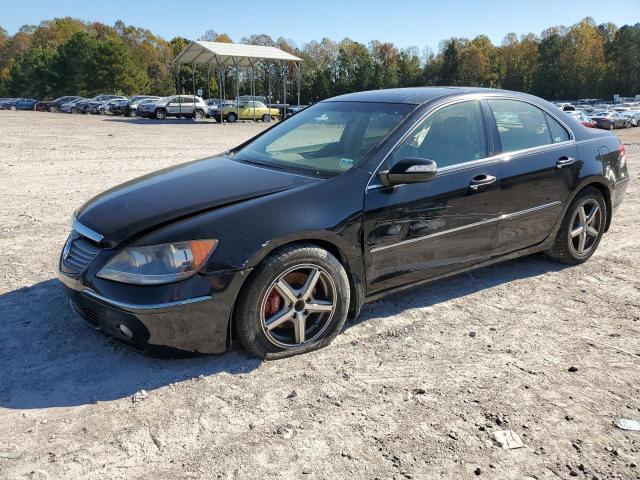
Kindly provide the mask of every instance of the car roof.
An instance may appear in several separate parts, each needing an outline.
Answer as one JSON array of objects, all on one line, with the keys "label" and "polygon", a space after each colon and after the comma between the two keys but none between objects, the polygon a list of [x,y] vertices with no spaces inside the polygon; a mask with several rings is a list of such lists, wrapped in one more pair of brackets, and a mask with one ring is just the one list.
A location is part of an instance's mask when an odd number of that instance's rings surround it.
[{"label": "car roof", "polygon": [[420,87],[398,88],[375,90],[359,92],[342,95],[325,100],[326,101],[343,101],[364,102],[387,103],[423,104],[435,98],[440,97],[476,93],[504,93],[513,96],[517,96],[528,97],[528,95],[517,92],[510,91],[476,87]]}]

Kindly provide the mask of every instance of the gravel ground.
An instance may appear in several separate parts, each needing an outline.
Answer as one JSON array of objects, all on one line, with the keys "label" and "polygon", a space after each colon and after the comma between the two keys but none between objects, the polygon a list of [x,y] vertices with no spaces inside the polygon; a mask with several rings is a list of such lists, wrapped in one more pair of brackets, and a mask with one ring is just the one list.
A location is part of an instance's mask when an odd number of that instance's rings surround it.
[{"label": "gravel ground", "polygon": [[[4,111],[0,113],[0,327],[0,478],[111,478],[338,479],[437,478],[554,479],[561,478],[640,479],[640,433],[616,429],[612,423],[619,418],[640,419],[640,247],[637,240],[640,217],[637,163],[640,159],[640,128],[618,132],[626,143],[632,178],[624,203],[594,257],[584,265],[566,268],[535,255],[429,285],[368,305],[329,348],[303,356],[265,363],[250,358],[239,349],[217,357],[177,360],[154,360],[107,342],[71,313],[56,279],[57,257],[68,232],[72,211],[85,200],[107,188],[156,169],[215,153],[242,141],[264,128],[261,124],[220,125],[187,121],[162,122],[55,114]],[[492,431],[513,429],[526,447],[504,451],[491,441]],[[149,396],[134,402],[131,397],[143,388]]]}]

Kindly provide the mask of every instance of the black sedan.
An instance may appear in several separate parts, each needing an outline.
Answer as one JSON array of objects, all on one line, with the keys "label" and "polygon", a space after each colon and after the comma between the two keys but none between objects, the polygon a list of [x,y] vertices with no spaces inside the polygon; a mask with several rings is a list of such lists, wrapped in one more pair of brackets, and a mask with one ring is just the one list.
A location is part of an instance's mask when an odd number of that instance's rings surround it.
[{"label": "black sedan", "polygon": [[624,194],[629,178],[623,144],[610,133],[583,128],[577,120],[537,97],[506,91],[464,88],[411,88],[355,93],[323,101],[305,109],[222,155],[175,166],[121,185],[93,198],[76,212],[73,229],[60,255],[60,278],[76,312],[93,327],[133,347],[150,352],[168,348],[205,353],[222,353],[235,338],[252,354],[264,358],[276,358],[324,347],[339,333],[348,317],[355,317],[366,302],[415,285],[528,254],[544,252],[557,261],[576,265],[593,256]]}]

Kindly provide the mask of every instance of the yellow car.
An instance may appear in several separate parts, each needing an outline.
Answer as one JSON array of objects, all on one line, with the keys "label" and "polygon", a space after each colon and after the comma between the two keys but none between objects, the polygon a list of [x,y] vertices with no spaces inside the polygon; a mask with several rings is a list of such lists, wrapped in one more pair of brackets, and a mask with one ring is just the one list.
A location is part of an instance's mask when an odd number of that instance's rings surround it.
[{"label": "yellow car", "polygon": [[237,106],[235,105],[225,106],[223,109],[224,118],[227,122],[232,123],[238,120],[261,120],[266,123],[272,119],[278,119],[280,115],[280,111],[275,108],[268,108],[264,103],[257,101],[250,101],[241,103]]}]

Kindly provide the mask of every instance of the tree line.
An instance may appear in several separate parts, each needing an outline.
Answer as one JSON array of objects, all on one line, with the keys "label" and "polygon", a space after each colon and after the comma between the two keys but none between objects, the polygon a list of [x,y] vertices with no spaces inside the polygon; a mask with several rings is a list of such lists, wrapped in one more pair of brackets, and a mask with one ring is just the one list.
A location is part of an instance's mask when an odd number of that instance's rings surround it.
[{"label": "tree line", "polygon": [[[414,47],[399,48],[392,43],[375,40],[365,44],[346,38],[338,42],[326,38],[297,47],[292,41],[262,34],[241,38],[240,43],[275,46],[302,58],[301,98],[303,103],[315,102],[328,97],[360,90],[428,85],[458,85],[502,88],[532,93],[550,99],[609,98],[613,95],[632,96],[640,93],[640,23],[618,27],[611,23],[597,24],[588,16],[574,25],[550,27],[537,35],[530,33],[526,35],[507,34],[500,45],[494,45],[487,36],[481,35],[472,39],[454,38],[443,40],[436,51]],[[184,64],[178,72],[173,60],[189,43],[188,38],[176,37],[168,41],[145,29],[126,25],[120,21],[111,26],[96,22],[91,23],[68,17],[43,21],[38,26],[26,25],[12,36],[0,27],[0,96],[47,98],[74,94],[86,96],[103,93],[170,95],[177,92],[192,93],[194,72]],[[274,100],[282,101],[286,88],[288,101],[293,102],[296,96],[296,71],[292,63],[278,64],[259,64],[255,73],[257,94],[265,95],[269,88]],[[235,96],[236,70],[227,69],[223,86],[215,69],[200,65],[195,71],[196,89],[202,88],[205,96],[219,97],[221,87],[227,99]],[[232,42],[228,35],[210,30],[199,39]],[[249,73],[240,70],[241,93],[248,93]]]}]

